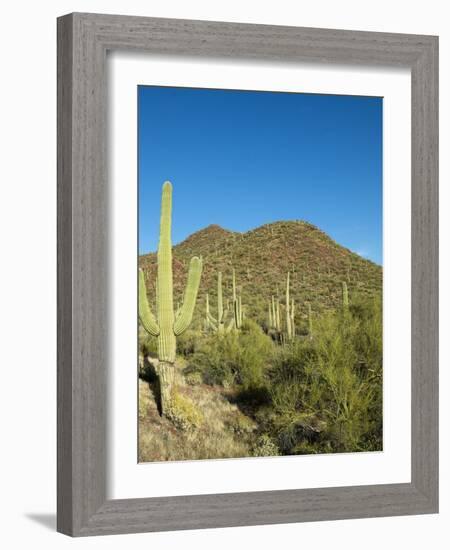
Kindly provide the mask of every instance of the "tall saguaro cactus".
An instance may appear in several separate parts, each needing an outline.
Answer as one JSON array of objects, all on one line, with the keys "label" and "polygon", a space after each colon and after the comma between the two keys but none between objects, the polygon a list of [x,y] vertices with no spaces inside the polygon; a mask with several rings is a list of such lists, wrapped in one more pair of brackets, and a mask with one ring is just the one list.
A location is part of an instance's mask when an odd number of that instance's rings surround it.
[{"label": "tall saguaro cactus", "polygon": [[[288,272],[286,282],[284,312],[283,317],[284,321],[281,320],[281,314],[280,299],[272,295],[268,304],[269,322],[269,328],[276,332],[278,341],[281,343],[294,339],[296,334],[295,319],[295,304],[294,300],[290,295],[290,272]],[[278,292],[278,284],[277,286],[277,294]]]},{"label": "tall saguaro cactus", "polygon": [[227,310],[224,311],[223,303],[222,280],[222,273],[218,271],[217,286],[217,317],[215,317],[210,313],[209,304],[209,297],[207,293],[206,300],[206,320],[207,326],[216,332],[221,333],[225,330],[225,322],[226,318]]},{"label": "tall saguaro cactus", "polygon": [[233,320],[235,329],[240,329],[242,325],[242,301],[241,296],[237,297],[236,286],[236,282],[235,269],[233,269],[232,276],[232,287],[233,309],[234,318]]},{"label": "tall saguaro cactus", "polygon": [[272,307],[271,302],[269,299],[268,306],[268,327],[269,329],[273,329],[274,327],[274,321],[272,311]]},{"label": "tall saguaro cactus", "polygon": [[173,283],[171,229],[172,195],[172,184],[167,181],[163,184],[162,193],[160,227],[160,233],[157,257],[157,319],[152,313],[148,302],[143,271],[140,269],[139,292],[139,316],[144,329],[150,334],[158,338],[158,353],[159,363],[157,367],[161,393],[161,413],[170,417],[171,404],[175,375],[176,337],[184,332],[192,321],[202,270],[202,260],[197,257],[193,257],[190,262],[187,285],[185,290],[183,303],[177,315],[174,314],[173,305]]},{"label": "tall saguaro cactus", "polygon": [[280,311],[280,302],[278,298],[276,300],[274,295],[272,295],[268,305],[269,317],[269,327],[275,334],[277,339],[281,344],[282,336],[281,322]]},{"label": "tall saguaro cactus", "polygon": [[291,316],[291,321],[292,337],[294,338],[296,333],[295,318],[295,303],[293,297],[291,300],[290,314]]},{"label": "tall saguaro cactus", "polygon": [[285,305],[286,313],[286,326],[287,336],[288,340],[292,340],[293,336],[292,323],[291,305],[290,296],[290,272],[287,273],[286,290],[286,307]]}]

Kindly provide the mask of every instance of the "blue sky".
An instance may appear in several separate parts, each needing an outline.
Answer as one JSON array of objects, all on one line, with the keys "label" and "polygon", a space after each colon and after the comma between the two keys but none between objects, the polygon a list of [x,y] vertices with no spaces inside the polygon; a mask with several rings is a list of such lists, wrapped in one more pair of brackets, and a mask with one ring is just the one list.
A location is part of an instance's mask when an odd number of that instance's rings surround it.
[{"label": "blue sky", "polygon": [[213,223],[234,231],[246,231],[267,223],[282,220],[304,220],[314,224],[327,233],[340,244],[377,263],[382,264],[382,98],[269,92],[258,92],[143,86],[138,86],[139,253],[157,250],[161,186],[166,179],[173,183],[173,243],[178,243],[194,232]]}]

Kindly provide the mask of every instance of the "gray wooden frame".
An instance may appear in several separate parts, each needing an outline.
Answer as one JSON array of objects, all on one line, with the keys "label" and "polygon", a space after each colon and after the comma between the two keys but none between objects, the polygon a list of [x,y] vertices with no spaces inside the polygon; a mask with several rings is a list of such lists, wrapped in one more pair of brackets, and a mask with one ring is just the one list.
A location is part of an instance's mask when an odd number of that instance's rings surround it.
[{"label": "gray wooden frame", "polygon": [[[267,524],[397,515],[435,513],[438,509],[438,37],[380,33],[75,13],[58,18],[58,483],[57,527],[60,532],[75,536]],[[148,53],[300,61],[409,67],[412,73],[412,477],[411,483],[118,500],[106,500],[106,392],[108,336],[108,261],[108,185],[106,169],[106,51],[125,49]]]}]

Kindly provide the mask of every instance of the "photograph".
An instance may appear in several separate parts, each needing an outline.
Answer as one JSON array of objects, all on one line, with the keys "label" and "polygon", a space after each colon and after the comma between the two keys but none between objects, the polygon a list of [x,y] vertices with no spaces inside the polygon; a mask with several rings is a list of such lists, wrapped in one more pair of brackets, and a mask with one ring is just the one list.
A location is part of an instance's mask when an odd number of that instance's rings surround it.
[{"label": "photograph", "polygon": [[137,363],[138,405],[138,463],[153,462],[383,451],[383,97],[138,85],[138,243],[136,277],[138,281]]}]

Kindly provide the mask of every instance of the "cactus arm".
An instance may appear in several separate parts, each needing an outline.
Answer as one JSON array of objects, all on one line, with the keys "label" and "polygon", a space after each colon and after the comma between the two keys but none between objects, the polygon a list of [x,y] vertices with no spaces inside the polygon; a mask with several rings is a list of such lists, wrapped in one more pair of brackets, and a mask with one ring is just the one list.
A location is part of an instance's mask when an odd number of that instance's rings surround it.
[{"label": "cactus arm", "polygon": [[239,329],[241,328],[242,321],[240,296],[237,298],[236,285],[235,269],[233,269],[232,276],[232,288],[233,306],[234,324],[234,328]]},{"label": "cactus arm", "polygon": [[207,319],[208,327],[212,329],[212,330],[216,332],[218,330],[218,326],[217,321],[210,313],[208,313],[206,319]]},{"label": "cactus arm", "polygon": [[296,332],[295,325],[295,305],[293,297],[291,300],[291,323],[292,337],[295,337]]},{"label": "cactus arm", "polygon": [[207,316],[208,323],[211,325],[214,330],[217,330],[217,320],[209,313]]},{"label": "cactus arm", "polygon": [[241,328],[241,318],[239,301],[237,298],[234,303],[234,325],[237,329]]},{"label": "cactus arm", "polygon": [[290,274],[288,271],[287,275],[286,290],[286,324],[288,340],[289,339],[293,338],[292,337],[291,314],[290,316],[290,290],[289,286],[290,282]]},{"label": "cactus arm", "polygon": [[[210,313],[209,302],[209,295],[207,292],[206,296],[206,300],[205,307],[206,305],[205,312],[205,327],[206,329],[210,328],[211,324],[211,320],[212,316]],[[215,323],[215,318],[214,321]]]},{"label": "cactus arm", "polygon": [[235,274],[235,270],[233,267],[232,276],[232,294],[233,302],[237,301],[236,300],[236,285]]},{"label": "cactus arm", "polygon": [[188,278],[185,294],[185,298],[178,317],[173,326],[173,331],[176,336],[184,332],[188,327],[192,320],[200,282],[202,270],[202,260],[197,257],[193,257],[190,262]]},{"label": "cactus arm", "polygon": [[272,300],[271,298],[272,306],[272,328],[276,329],[276,312],[274,295],[272,295]]},{"label": "cactus arm", "polygon": [[140,268],[139,273],[139,318],[145,330],[151,335],[155,337],[159,335],[159,328],[155,318],[150,308],[147,297],[146,290],[144,275],[144,273]]}]

